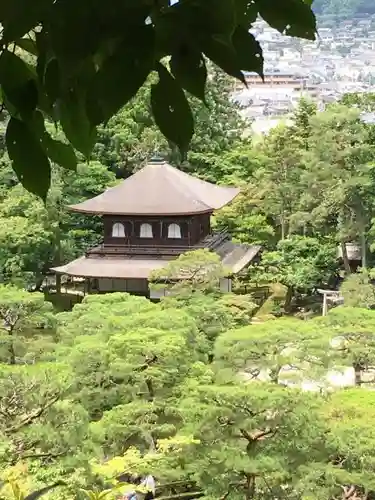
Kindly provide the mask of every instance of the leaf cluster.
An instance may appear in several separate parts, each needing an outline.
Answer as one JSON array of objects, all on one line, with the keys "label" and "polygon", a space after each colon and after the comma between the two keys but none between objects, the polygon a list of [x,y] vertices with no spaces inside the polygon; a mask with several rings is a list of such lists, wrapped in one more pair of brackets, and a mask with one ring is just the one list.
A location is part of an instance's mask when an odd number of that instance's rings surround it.
[{"label": "leaf cluster", "polygon": [[[282,0],[276,4],[269,0],[257,0],[253,2],[216,0],[182,1],[171,4],[163,0],[157,4],[144,0],[138,2],[115,0],[104,6],[99,0],[78,2],[72,0],[64,1],[38,0],[31,5],[27,0],[13,0],[4,3],[0,13],[1,25],[0,82],[3,106],[10,115],[6,135],[6,146],[17,176],[25,187],[45,200],[50,183],[51,173],[50,161],[69,169],[75,167],[77,160],[76,150],[86,157],[90,155],[96,140],[98,124],[106,122],[136,95],[151,73],[157,72],[157,81],[151,85],[150,102],[155,122],[167,139],[184,151],[188,148],[194,129],[194,119],[184,91],[204,101],[207,76],[206,59],[210,60],[230,75],[244,81],[243,71],[254,71],[262,75],[263,59],[261,47],[249,30],[258,15],[262,16],[270,25],[286,35],[314,39],[316,28],[314,15],[308,3],[301,0]],[[67,140],[57,140],[49,132],[44,119],[59,123]],[[32,56],[23,59],[15,48],[20,48]]]}]

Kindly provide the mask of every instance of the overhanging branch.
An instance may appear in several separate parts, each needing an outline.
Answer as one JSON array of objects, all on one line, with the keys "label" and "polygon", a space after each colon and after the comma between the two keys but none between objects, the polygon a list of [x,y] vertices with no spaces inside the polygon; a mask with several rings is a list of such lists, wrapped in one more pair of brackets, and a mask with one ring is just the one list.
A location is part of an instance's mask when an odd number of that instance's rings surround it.
[{"label": "overhanging branch", "polygon": [[24,427],[29,425],[37,419],[42,416],[43,413],[60,399],[63,393],[59,393],[53,397],[43,406],[39,408],[23,418],[19,423],[5,430],[5,434],[13,434],[19,431]]}]

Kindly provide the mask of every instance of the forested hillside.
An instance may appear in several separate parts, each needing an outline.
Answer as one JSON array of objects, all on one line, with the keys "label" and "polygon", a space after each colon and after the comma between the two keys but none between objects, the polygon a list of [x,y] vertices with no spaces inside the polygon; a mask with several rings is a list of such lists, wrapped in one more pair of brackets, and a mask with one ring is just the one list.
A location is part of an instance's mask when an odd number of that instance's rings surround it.
[{"label": "forested hillside", "polygon": [[375,6],[373,0],[314,0],[313,5],[313,10],[319,15],[329,15],[338,16],[343,19],[350,19],[359,16],[364,16],[367,14],[375,14]]}]

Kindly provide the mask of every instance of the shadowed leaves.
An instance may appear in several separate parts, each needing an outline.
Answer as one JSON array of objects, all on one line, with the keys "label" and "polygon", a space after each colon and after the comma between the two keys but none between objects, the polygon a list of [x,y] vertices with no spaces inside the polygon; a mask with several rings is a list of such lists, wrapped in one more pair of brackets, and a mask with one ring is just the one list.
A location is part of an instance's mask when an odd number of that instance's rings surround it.
[{"label": "shadowed leaves", "polygon": [[[274,28],[287,35],[311,39],[315,38],[316,22],[309,2],[301,0],[252,0],[182,0],[172,5],[167,2],[152,3],[148,0],[110,0],[105,4],[99,0],[58,0],[54,2],[50,0],[4,0],[0,7],[0,21],[3,27],[1,41],[4,49],[0,58],[0,81],[3,103],[9,114],[26,123],[36,110],[41,111],[62,128],[71,146],[89,158],[96,140],[96,126],[106,122],[135,96],[149,76],[156,70],[159,74],[159,82],[151,87],[151,103],[155,122],[170,143],[177,145],[183,154],[188,149],[194,130],[192,114],[184,93],[185,90],[204,102],[207,74],[204,55],[229,75],[244,82],[243,70],[254,71],[263,76],[263,57],[260,45],[249,32],[252,24],[259,15]],[[33,173],[20,175],[20,162],[18,158],[18,174],[26,188],[43,195],[45,188],[35,189],[30,181]],[[8,43],[14,41],[32,60],[31,67],[14,53]],[[50,182],[46,161],[38,175],[44,177],[43,186]],[[64,147],[59,147],[58,156],[69,156],[68,164],[72,164],[73,155]],[[50,147],[45,151],[52,160],[56,162],[56,148]],[[171,74],[161,62],[165,57],[170,57]],[[13,147],[11,157],[16,155]]]}]

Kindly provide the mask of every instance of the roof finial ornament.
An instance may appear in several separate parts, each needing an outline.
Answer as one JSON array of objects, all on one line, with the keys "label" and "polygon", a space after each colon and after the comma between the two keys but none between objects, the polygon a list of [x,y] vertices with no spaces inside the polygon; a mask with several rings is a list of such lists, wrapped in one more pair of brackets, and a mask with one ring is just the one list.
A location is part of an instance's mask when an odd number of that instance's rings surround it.
[{"label": "roof finial ornament", "polygon": [[158,150],[155,149],[153,154],[151,158],[150,159],[149,163],[154,164],[160,164],[165,162],[165,160],[161,154],[160,154]]}]

